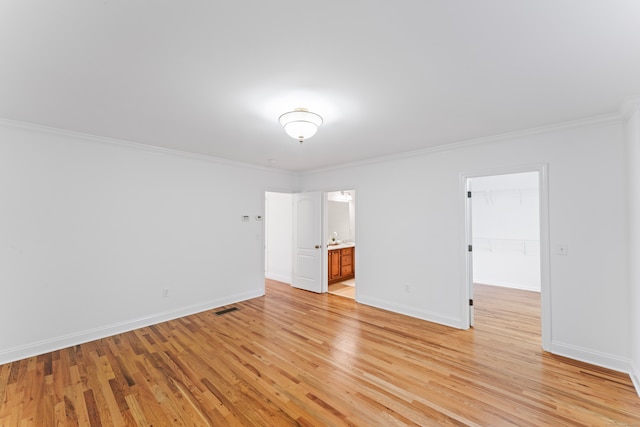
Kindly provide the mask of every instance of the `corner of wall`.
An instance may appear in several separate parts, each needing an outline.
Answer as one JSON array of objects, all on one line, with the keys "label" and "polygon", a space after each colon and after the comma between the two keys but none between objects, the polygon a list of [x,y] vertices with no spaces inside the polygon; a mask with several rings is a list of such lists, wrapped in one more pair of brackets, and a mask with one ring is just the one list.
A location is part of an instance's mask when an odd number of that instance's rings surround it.
[{"label": "corner of wall", "polygon": [[469,329],[461,319],[452,317],[446,314],[438,313],[427,310],[418,309],[401,304],[393,303],[379,298],[364,296],[359,296],[356,302],[373,307],[401,314],[439,324],[458,329]]},{"label": "corner of wall", "polygon": [[557,341],[552,341],[549,351],[554,354],[576,360],[595,365],[632,375],[632,361],[615,355],[594,351],[593,350]]},{"label": "corner of wall", "polygon": [[164,322],[220,307],[263,296],[264,292],[250,291],[236,294],[183,307],[148,316],[102,326],[44,340],[8,349],[0,349],[0,365],[88,342],[127,332],[136,329]]},{"label": "corner of wall", "polygon": [[631,365],[630,376],[637,392],[640,397],[640,268],[632,260],[636,259],[640,253],[640,248],[637,242],[640,235],[640,221],[637,217],[640,213],[640,184],[638,184],[640,165],[640,99],[626,100],[621,110],[627,122],[628,159],[628,223],[629,231],[628,252],[628,279],[630,295],[631,329]]},{"label": "corner of wall", "polygon": [[637,365],[633,365],[632,367],[632,371],[630,373],[630,377],[632,382],[639,397],[640,397],[640,369]]}]

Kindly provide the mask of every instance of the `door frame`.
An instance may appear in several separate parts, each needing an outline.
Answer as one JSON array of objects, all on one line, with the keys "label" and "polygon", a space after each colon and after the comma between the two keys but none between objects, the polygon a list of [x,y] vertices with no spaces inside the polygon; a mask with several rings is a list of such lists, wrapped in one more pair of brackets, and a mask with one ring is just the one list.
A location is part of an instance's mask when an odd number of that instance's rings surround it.
[{"label": "door frame", "polygon": [[[316,190],[323,193],[322,200],[322,233],[324,237],[328,229],[328,193],[338,191],[354,191],[356,194],[354,202],[355,217],[354,220],[354,232],[357,236],[356,230],[358,221],[357,216],[359,211],[357,207],[357,190],[355,185],[348,186],[340,186],[340,189],[328,189]],[[321,293],[328,293],[328,264],[327,243],[323,236],[322,247],[322,287]],[[298,191],[294,191],[278,189],[271,189],[267,188],[263,190],[262,205],[262,209],[263,215],[266,214],[266,198],[264,194],[269,192],[278,193],[284,193],[293,195],[297,193],[314,192],[314,190]],[[266,250],[266,236],[265,221],[262,226],[263,230],[262,235],[262,248]],[[265,274],[266,256],[263,252],[262,259],[262,270]],[[357,250],[354,259],[355,268],[357,268],[358,262],[358,252]],[[291,244],[293,253],[295,244],[292,239]],[[358,287],[356,287],[356,302],[358,297]],[[293,283],[293,272],[292,270],[291,278]],[[292,202],[291,208],[293,211],[294,207]],[[263,274],[264,276],[263,283],[267,275]],[[293,271],[293,258],[291,267]],[[344,190],[346,188],[349,190]]]},{"label": "door frame", "polygon": [[328,227],[328,197],[326,191],[322,191],[321,202],[322,209],[321,222],[321,249],[322,253],[321,258],[322,267],[321,272],[322,283],[321,288],[321,293],[328,293],[328,252],[327,239],[326,239]]},{"label": "door frame", "polygon": [[550,264],[549,204],[548,177],[548,163],[540,163],[508,167],[504,167],[460,173],[459,178],[459,191],[461,198],[462,207],[460,211],[463,212],[462,219],[463,238],[460,265],[464,273],[460,284],[462,324],[469,326],[471,321],[470,316],[469,301],[473,284],[473,278],[472,263],[468,260],[473,254],[468,249],[468,245],[471,245],[471,214],[468,204],[467,190],[468,182],[471,178],[532,172],[538,172],[540,236],[540,259],[542,346],[544,351],[550,351],[552,339]]}]

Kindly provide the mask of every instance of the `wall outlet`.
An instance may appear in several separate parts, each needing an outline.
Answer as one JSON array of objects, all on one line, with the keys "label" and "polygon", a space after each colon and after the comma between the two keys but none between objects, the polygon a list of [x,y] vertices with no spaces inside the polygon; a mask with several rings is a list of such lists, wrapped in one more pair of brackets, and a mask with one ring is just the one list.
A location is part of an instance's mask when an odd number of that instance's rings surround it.
[{"label": "wall outlet", "polygon": [[169,288],[164,288],[162,292],[162,296],[165,297],[165,298],[169,296]]}]

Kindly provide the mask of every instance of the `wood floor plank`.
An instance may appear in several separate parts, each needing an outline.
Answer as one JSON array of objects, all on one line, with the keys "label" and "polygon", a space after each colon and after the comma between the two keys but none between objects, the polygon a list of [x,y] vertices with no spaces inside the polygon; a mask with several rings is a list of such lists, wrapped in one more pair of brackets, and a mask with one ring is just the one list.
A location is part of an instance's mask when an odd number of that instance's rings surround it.
[{"label": "wood floor plank", "polygon": [[212,310],[0,366],[0,427],[23,426],[313,426],[577,426],[640,425],[640,401],[627,375],[547,353],[541,350],[539,293],[475,285],[476,326],[466,332],[369,307],[339,296],[302,291],[277,282],[267,281],[265,296],[232,305],[237,310],[218,316]]}]

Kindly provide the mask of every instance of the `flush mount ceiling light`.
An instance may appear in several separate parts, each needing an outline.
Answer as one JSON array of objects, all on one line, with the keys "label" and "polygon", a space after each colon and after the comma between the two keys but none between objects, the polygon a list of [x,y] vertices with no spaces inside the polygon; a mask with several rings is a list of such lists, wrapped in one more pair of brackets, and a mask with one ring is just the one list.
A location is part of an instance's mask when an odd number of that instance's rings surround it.
[{"label": "flush mount ceiling light", "polygon": [[295,110],[282,114],[279,119],[280,124],[283,126],[287,134],[301,143],[305,140],[313,136],[317,131],[319,127],[323,122],[322,117],[315,113],[311,112],[304,108],[296,108]]}]

